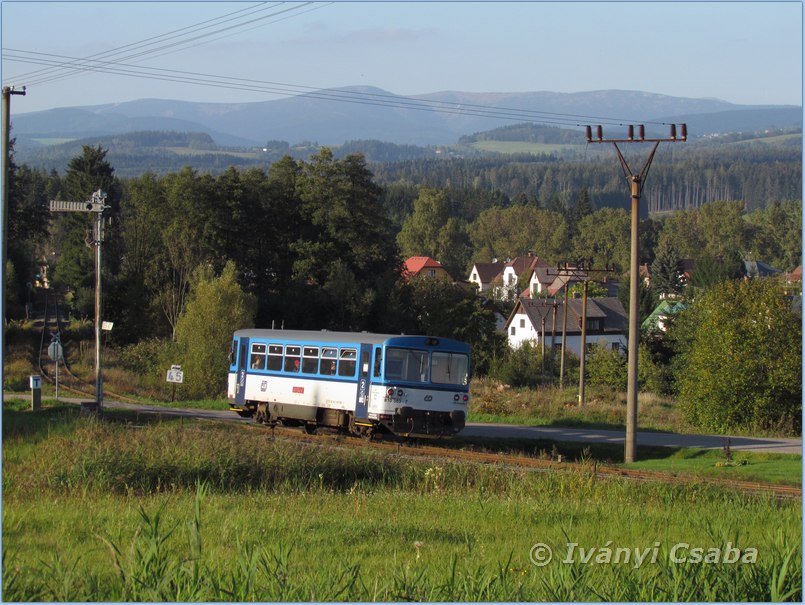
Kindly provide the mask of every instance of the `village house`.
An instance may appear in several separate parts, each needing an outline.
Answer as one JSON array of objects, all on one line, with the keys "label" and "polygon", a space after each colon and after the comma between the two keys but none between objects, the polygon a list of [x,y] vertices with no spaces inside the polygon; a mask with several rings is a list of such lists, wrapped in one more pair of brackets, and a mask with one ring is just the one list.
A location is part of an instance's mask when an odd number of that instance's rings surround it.
[{"label": "village house", "polygon": [[475,284],[479,294],[493,290],[495,282],[502,283],[502,273],[506,263],[494,261],[490,263],[478,263],[474,264],[470,273],[469,282]]},{"label": "village house", "polygon": [[[552,347],[556,348],[561,347],[564,307],[565,300],[540,298],[534,299],[520,298],[505,325],[508,343],[511,348],[519,348],[524,342],[529,341],[536,345],[541,345],[544,339],[546,349]],[[587,303],[586,343],[588,351],[597,344],[603,344],[607,347],[626,354],[628,341],[628,317],[620,301],[616,297],[588,298]],[[567,300],[566,347],[578,357],[581,350],[582,300],[576,298]]]},{"label": "village house", "polygon": [[440,262],[426,256],[415,256],[407,259],[404,263],[403,275],[407,281],[414,277],[421,276],[432,278],[446,279],[450,281],[454,281],[453,279]]}]

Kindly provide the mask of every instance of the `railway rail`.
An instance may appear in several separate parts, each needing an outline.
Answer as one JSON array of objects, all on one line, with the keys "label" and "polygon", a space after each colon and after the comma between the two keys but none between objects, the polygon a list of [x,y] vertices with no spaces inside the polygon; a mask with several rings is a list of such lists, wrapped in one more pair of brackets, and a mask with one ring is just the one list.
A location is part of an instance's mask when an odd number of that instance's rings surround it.
[{"label": "railway rail", "polygon": [[[48,334],[52,337],[56,334],[61,342],[63,333],[62,320],[59,305],[59,294],[45,290],[44,296],[44,312],[38,359],[38,370],[43,379],[52,384],[56,382],[55,374],[57,364],[60,364],[59,377],[59,387],[76,395],[95,398],[95,385],[85,381],[75,374],[70,367],[66,353],[66,344],[62,342],[65,352],[60,361],[54,361],[49,357],[48,350],[51,341],[45,339]],[[119,400],[131,403],[142,403],[134,399],[104,389],[105,394]]]},{"label": "railway rail", "polygon": [[[572,472],[593,477],[597,479],[616,478],[647,482],[655,481],[686,485],[709,485],[755,495],[770,495],[778,499],[802,499],[802,489],[797,487],[756,482],[713,478],[664,472],[627,469],[615,465],[600,463],[594,460],[581,462],[562,462],[515,454],[506,454],[460,449],[438,445],[406,445],[400,442],[380,441],[369,441],[356,437],[340,435],[307,435],[296,429],[275,426],[273,431],[282,437],[312,443],[336,445],[343,447],[369,447],[392,453],[415,457],[498,465],[541,472]],[[251,428],[258,425],[244,425]]]},{"label": "railway rail", "polygon": [[[349,448],[371,448],[412,458],[424,458],[497,465],[540,472],[574,472],[600,479],[615,478],[647,482],[651,481],[673,483],[683,485],[709,485],[755,495],[767,495],[780,499],[802,499],[802,489],[797,487],[654,471],[633,470],[595,461],[573,462],[563,462],[516,454],[496,453],[463,449],[442,445],[411,444],[403,441],[370,440],[338,434],[308,434],[299,429],[280,426],[268,427],[254,423],[247,423],[233,415],[231,421],[238,422],[245,430],[260,430],[277,437],[330,447]],[[57,295],[45,296],[45,310],[39,354],[39,369],[44,379],[54,384],[55,363],[48,357],[46,337],[48,333],[61,335],[62,329]],[[80,396],[94,397],[94,387],[73,373],[65,356],[61,362],[64,372],[60,374],[60,387]],[[178,415],[206,419],[211,419],[200,410],[154,407],[153,410],[137,410],[141,413]],[[144,405],[140,401],[105,390],[105,395],[123,402],[123,409],[128,404]],[[224,416],[213,420],[230,420]]]},{"label": "railway rail", "polygon": [[105,408],[118,407],[145,414],[188,417],[204,420],[235,422],[244,430],[256,431],[269,434],[274,438],[306,443],[323,447],[340,448],[372,448],[387,453],[415,459],[420,458],[449,461],[459,463],[490,464],[508,468],[517,468],[534,472],[575,473],[599,479],[620,479],[647,482],[662,482],[681,485],[711,486],[752,495],[770,496],[779,500],[802,499],[802,489],[798,487],[664,472],[627,469],[616,465],[601,463],[594,460],[578,462],[551,460],[515,453],[499,453],[455,448],[447,441],[434,445],[429,445],[397,438],[393,440],[377,440],[351,436],[332,431],[309,434],[299,427],[286,427],[279,425],[272,427],[247,421],[234,415],[229,416],[206,410],[196,410],[176,408],[155,408],[143,409],[142,404],[135,408],[131,405],[110,403]]}]

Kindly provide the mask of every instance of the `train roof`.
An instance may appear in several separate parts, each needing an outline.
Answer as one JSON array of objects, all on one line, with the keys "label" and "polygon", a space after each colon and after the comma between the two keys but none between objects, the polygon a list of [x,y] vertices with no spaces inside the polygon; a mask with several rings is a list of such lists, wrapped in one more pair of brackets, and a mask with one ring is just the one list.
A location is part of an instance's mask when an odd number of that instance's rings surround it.
[{"label": "train roof", "polygon": [[[418,335],[381,334],[365,332],[344,332],[321,330],[322,331],[262,329],[253,328],[238,330],[234,333],[234,337],[243,337],[264,339],[288,342],[298,342],[374,344],[401,344],[427,346],[425,341],[433,337]],[[469,345],[457,340],[437,337],[440,344],[460,349],[464,348],[469,349]]]}]

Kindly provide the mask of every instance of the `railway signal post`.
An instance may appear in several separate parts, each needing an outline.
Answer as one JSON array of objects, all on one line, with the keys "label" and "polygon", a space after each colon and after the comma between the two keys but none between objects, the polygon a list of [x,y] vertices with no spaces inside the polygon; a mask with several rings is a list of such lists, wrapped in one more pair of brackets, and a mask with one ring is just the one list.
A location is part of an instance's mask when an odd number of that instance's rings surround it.
[{"label": "railway signal post", "polygon": [[[645,138],[645,126],[641,124],[638,128],[638,136],[635,137],[634,126],[629,124],[627,139],[604,139],[601,125],[596,126],[596,137],[593,137],[591,125],[586,127],[586,143],[612,143],[615,148],[625,176],[630,185],[631,201],[630,289],[628,355],[627,410],[625,444],[625,462],[630,463],[636,460],[638,351],[639,333],[638,306],[639,271],[639,251],[638,247],[639,229],[639,204],[642,190],[659,143],[664,142],[685,142],[687,138],[687,124],[680,124],[680,134],[678,138],[676,124],[670,124],[670,138]],[[621,152],[618,143],[654,143],[651,151],[640,172],[636,174],[632,171]]]},{"label": "railway signal post", "polygon": [[50,212],[75,212],[94,213],[96,217],[92,244],[95,248],[96,279],[95,284],[95,365],[96,409],[100,412],[102,408],[103,396],[103,384],[101,366],[101,331],[102,327],[101,316],[101,272],[102,262],[101,252],[103,241],[103,211],[109,208],[104,202],[108,195],[99,189],[92,194],[91,199],[85,202],[75,202],[54,200],[50,200]]}]

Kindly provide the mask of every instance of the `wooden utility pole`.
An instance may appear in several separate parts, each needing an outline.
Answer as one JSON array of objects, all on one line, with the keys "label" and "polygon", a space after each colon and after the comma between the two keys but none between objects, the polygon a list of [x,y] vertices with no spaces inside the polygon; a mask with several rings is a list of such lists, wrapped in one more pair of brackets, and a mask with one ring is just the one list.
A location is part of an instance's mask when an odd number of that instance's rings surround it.
[{"label": "wooden utility pole", "polygon": [[588,283],[590,279],[590,274],[596,273],[610,273],[615,271],[607,265],[604,269],[593,269],[591,260],[581,260],[572,265],[566,262],[557,264],[557,272],[553,274],[549,272],[548,274],[563,277],[567,280],[563,286],[565,291],[563,309],[562,348],[560,366],[560,376],[559,387],[563,387],[567,325],[568,293],[571,278],[583,284],[583,294],[581,318],[580,378],[578,399],[581,406],[585,404],[585,376],[586,354],[586,327]]},{"label": "wooden utility pole", "polygon": [[[2,133],[2,193],[2,267],[0,267],[0,273],[2,281],[0,300],[0,321],[2,321],[2,333],[0,347],[0,353],[5,356],[6,301],[7,295],[6,286],[7,279],[6,270],[7,262],[9,215],[9,197],[10,155],[10,95],[26,95],[24,86],[21,90],[16,90],[12,87],[2,87],[2,94],[1,123]],[[4,381],[4,371],[0,363],[0,381]]]},{"label": "wooden utility pole", "polygon": [[[627,405],[625,447],[625,463],[636,461],[637,406],[637,392],[639,325],[638,311],[639,265],[639,204],[643,187],[656,151],[660,142],[685,142],[687,138],[687,124],[680,124],[680,137],[677,137],[676,124],[670,124],[670,138],[645,138],[645,126],[641,124],[638,128],[638,138],[634,137],[634,126],[629,125],[627,139],[603,139],[602,126],[596,126],[596,137],[592,138],[592,126],[586,126],[586,143],[613,143],[625,176],[630,185],[631,203],[631,235],[629,323]],[[651,151],[640,172],[636,174],[631,170],[616,143],[654,143]]]}]

